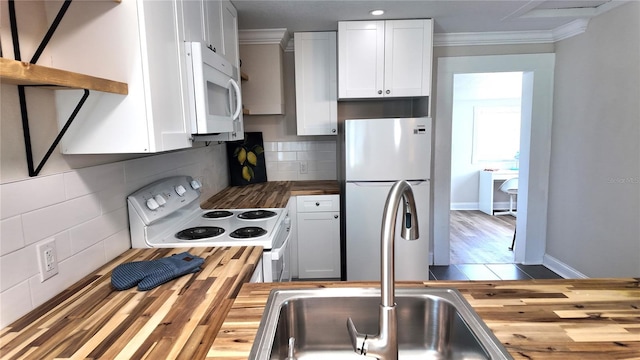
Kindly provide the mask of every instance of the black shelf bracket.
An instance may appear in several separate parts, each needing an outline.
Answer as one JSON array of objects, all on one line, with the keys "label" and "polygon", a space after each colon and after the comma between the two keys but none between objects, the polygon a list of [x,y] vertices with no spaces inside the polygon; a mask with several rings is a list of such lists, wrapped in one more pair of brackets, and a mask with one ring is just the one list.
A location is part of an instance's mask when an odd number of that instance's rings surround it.
[{"label": "black shelf bracket", "polygon": [[[25,88],[30,85],[18,85],[18,91],[26,156],[29,176],[33,177],[38,175],[65,134],[80,110],[84,104],[90,93],[88,89],[83,89],[84,93],[80,100],[69,117],[40,162],[37,167],[34,167],[33,155],[27,108]],[[55,18],[30,61],[31,65],[36,63],[55,32],[71,3],[71,0],[65,0]],[[10,23],[15,60],[21,61],[20,47],[17,27],[17,23],[15,5],[15,0],[8,1]]]}]

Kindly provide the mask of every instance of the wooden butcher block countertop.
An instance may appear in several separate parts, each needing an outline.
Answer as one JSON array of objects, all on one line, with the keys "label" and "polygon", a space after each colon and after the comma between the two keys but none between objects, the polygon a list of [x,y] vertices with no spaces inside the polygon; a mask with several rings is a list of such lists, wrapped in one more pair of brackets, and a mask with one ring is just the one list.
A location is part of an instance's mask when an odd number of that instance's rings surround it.
[{"label": "wooden butcher block countertop", "polygon": [[[398,283],[398,287],[408,286],[445,287],[457,288],[515,359],[609,360],[614,359],[640,359],[640,279],[619,279],[541,280],[484,282],[456,282],[434,281],[423,283]],[[207,359],[247,359],[271,288],[294,288],[372,286],[378,287],[377,283],[331,282],[301,282],[284,284],[245,284],[237,297],[208,354]]]},{"label": "wooden butcher block countertop", "polygon": [[337,181],[333,180],[315,180],[311,181],[273,181],[243,186],[238,186],[228,187],[210,198],[201,204],[202,209],[232,209],[255,208],[282,208],[286,207],[288,201],[291,196],[309,195],[322,195],[339,194],[339,185]]},{"label": "wooden butcher block countertop", "polygon": [[[92,359],[204,359],[242,284],[248,282],[262,254],[262,247],[210,247],[206,248],[160,249],[131,249],[7,327],[0,332],[0,359],[51,359],[55,358]],[[123,291],[113,290],[110,283],[112,268],[121,263],[162,258],[185,251],[206,259],[201,271],[180,277],[146,292],[134,288]]]}]

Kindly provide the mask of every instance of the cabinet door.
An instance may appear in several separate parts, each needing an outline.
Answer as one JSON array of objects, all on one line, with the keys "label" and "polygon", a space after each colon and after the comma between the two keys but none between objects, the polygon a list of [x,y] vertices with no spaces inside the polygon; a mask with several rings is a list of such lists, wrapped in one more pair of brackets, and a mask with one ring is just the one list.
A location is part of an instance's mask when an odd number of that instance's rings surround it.
[{"label": "cabinet door", "polygon": [[205,32],[205,42],[208,47],[219,54],[222,55],[224,51],[223,48],[223,40],[222,33],[223,35],[222,20],[222,6],[221,1],[203,0],[204,4],[203,8],[204,10]]},{"label": "cabinet door", "polygon": [[391,20],[385,22],[385,55],[384,96],[391,97],[426,96],[430,94],[431,81],[432,45],[432,20]]},{"label": "cabinet door", "polygon": [[183,18],[182,23],[184,38],[183,40],[189,42],[205,42],[205,29],[203,12],[204,14],[204,2],[201,0],[183,0],[179,2],[182,4],[182,14]]},{"label": "cabinet door", "polygon": [[313,33],[295,33],[294,37],[295,53],[295,72],[297,135],[337,135],[337,95],[336,32],[315,32]]},{"label": "cabinet door", "polygon": [[358,21],[354,22],[338,22],[339,52],[339,98],[371,98],[383,96],[384,56],[384,21]]},{"label": "cabinet door", "polygon": [[[233,5],[228,1],[223,1],[221,4],[222,37],[222,49],[223,53],[221,55],[234,66],[239,69],[239,56],[238,33],[238,29],[237,12]],[[236,80],[240,81],[239,74]]]},{"label": "cabinet door", "polygon": [[340,278],[340,259],[339,212],[309,212],[307,213],[298,213],[297,217],[298,235],[298,268],[299,278],[303,279],[322,278]]}]

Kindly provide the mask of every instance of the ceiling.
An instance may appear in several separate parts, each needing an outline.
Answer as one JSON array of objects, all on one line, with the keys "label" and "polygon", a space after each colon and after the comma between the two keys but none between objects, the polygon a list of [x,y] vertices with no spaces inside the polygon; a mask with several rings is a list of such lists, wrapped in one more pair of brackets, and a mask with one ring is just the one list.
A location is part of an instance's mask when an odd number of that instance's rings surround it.
[{"label": "ceiling", "polygon": [[[435,34],[452,33],[505,32],[524,31],[550,31],[579,19],[589,19],[630,0],[479,0],[416,0],[412,1],[400,0],[372,1],[352,0],[231,0],[238,12],[240,30],[285,28],[291,33],[299,31],[337,31],[337,21],[346,20],[433,18]],[[367,13],[373,9],[382,9],[386,11],[382,17],[375,17]]]}]

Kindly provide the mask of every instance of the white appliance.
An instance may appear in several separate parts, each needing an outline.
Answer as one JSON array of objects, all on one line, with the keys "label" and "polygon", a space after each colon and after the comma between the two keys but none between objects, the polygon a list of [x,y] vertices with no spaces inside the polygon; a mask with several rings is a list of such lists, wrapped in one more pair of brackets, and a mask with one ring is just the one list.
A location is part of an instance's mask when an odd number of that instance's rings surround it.
[{"label": "white appliance", "polygon": [[420,236],[418,240],[410,241],[400,238],[401,209],[398,214],[395,243],[395,272],[396,280],[429,280],[429,227],[431,135],[431,119],[424,117],[418,118],[397,118],[345,120],[345,219],[346,279],[350,281],[362,280],[371,281],[380,280],[380,250],[382,215],[387,195],[394,182],[398,180],[406,180],[411,184],[416,202]]},{"label": "white appliance", "polygon": [[290,281],[290,220],[286,209],[277,208],[245,209],[201,209],[199,205],[201,183],[188,176],[176,176],[163,179],[148,185],[131,194],[127,199],[132,246],[133,248],[239,246],[263,246],[262,267],[262,275],[265,282]]},{"label": "white appliance", "polygon": [[186,51],[187,87],[189,103],[189,114],[191,121],[191,130],[194,135],[194,140],[210,141],[215,140],[221,140],[219,135],[241,131],[242,101],[240,87],[235,79],[238,79],[238,69],[222,57],[199,42],[185,42]]}]

